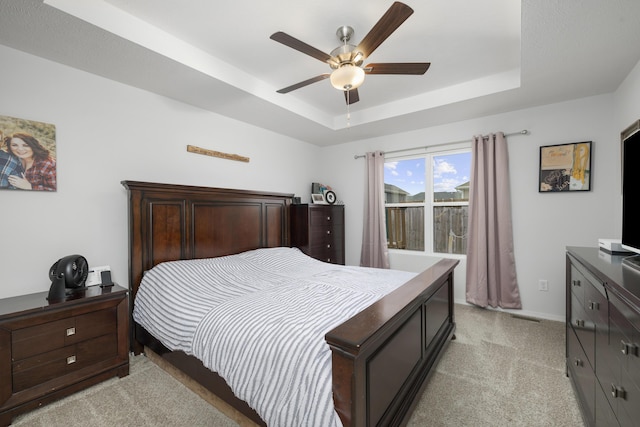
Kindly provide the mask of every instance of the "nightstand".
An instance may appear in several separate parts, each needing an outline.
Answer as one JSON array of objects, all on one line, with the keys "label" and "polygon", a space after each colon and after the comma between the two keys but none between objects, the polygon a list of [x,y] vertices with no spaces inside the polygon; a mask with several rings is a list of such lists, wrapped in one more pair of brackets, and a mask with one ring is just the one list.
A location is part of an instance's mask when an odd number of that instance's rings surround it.
[{"label": "nightstand", "polygon": [[114,376],[123,377],[129,374],[128,342],[129,318],[127,289],[116,285],[109,287],[92,286],[73,291],[62,301],[49,304],[47,300],[48,291],[0,300],[0,426],[9,425],[13,417],[76,392]]}]

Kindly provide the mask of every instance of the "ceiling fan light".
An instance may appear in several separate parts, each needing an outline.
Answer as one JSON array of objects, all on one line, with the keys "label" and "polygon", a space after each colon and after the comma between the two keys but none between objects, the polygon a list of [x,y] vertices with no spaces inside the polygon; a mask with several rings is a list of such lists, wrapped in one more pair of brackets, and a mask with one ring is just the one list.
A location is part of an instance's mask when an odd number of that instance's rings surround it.
[{"label": "ceiling fan light", "polygon": [[356,89],[363,83],[365,76],[364,70],[360,67],[349,64],[344,64],[332,72],[330,76],[331,85],[341,91]]}]

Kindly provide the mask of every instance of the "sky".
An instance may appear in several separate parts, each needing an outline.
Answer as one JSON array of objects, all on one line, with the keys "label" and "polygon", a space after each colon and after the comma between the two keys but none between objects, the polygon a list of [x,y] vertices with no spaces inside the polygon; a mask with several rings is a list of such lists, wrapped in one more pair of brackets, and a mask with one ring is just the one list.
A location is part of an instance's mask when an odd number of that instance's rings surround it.
[{"label": "sky", "polygon": [[[434,192],[449,191],[455,191],[455,187],[470,180],[471,152],[460,153],[434,156],[433,181],[434,179]],[[385,166],[384,179],[385,183],[394,185],[406,191],[412,195],[426,191],[425,158],[412,159],[392,161],[385,162]]]}]

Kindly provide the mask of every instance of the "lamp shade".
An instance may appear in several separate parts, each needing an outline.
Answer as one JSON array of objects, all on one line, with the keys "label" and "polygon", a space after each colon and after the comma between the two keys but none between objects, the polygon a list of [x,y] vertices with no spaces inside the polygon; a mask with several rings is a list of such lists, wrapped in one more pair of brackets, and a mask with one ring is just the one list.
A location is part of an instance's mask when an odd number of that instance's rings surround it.
[{"label": "lamp shade", "polygon": [[330,76],[330,82],[335,88],[342,91],[356,89],[363,83],[365,77],[365,73],[363,69],[357,66],[350,64],[344,64],[332,72]]}]

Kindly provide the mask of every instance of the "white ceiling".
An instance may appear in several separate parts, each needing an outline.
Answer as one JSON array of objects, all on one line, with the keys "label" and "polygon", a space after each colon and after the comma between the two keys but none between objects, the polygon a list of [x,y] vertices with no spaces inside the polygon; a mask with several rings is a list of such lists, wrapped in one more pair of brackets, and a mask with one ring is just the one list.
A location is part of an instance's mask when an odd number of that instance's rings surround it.
[{"label": "white ceiling", "polygon": [[321,146],[394,133],[592,95],[613,92],[640,58],[640,0],[423,0],[404,0],[415,12],[364,62],[432,62],[425,76],[369,75],[359,90],[360,100],[349,108],[349,121],[343,94],[325,80],[286,94],[277,94],[276,90],[332,70],[328,65],[268,38],[273,33],[280,30],[328,54],[340,44],[335,34],[338,27],[349,24],[356,30],[352,44],[357,44],[392,4],[391,0],[333,0],[313,1],[291,0],[18,0],[0,0],[0,43],[7,46],[191,104],[251,124]]}]

